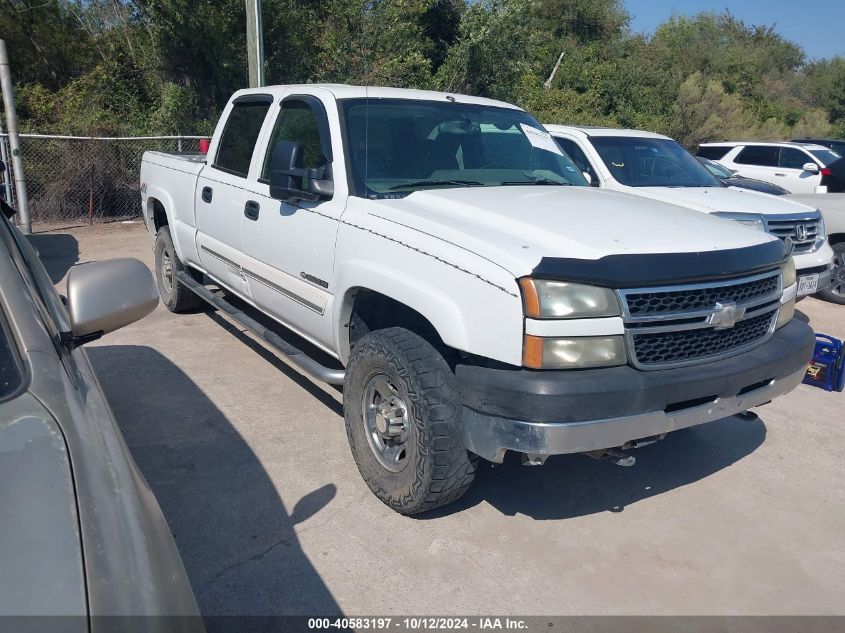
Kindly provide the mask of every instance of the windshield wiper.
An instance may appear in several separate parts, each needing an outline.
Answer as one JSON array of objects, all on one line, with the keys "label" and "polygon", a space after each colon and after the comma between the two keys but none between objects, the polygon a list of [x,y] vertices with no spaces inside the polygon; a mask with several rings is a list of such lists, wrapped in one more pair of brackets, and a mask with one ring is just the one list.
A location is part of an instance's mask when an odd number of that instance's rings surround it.
[{"label": "windshield wiper", "polygon": [[447,185],[451,184],[455,185],[478,186],[483,186],[485,183],[469,180],[421,180],[389,187],[389,190],[395,190],[418,187],[442,185]]},{"label": "windshield wiper", "polygon": [[501,183],[502,186],[525,185],[548,185],[571,186],[573,183],[556,181],[545,178],[537,178],[539,179],[520,181],[505,181]]}]

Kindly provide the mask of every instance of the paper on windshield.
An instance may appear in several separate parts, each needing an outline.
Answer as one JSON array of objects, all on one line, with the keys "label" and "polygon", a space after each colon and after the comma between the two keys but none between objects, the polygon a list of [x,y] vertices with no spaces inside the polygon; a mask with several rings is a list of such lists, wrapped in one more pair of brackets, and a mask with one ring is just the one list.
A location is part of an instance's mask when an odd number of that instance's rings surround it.
[{"label": "paper on windshield", "polygon": [[520,127],[530,143],[533,147],[554,153],[562,156],[563,154],[549,133],[520,122]]}]

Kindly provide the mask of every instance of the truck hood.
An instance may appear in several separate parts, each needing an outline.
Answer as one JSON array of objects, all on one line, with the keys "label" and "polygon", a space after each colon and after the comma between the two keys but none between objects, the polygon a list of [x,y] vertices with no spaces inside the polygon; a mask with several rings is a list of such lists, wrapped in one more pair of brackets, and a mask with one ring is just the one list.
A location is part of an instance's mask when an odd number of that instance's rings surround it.
[{"label": "truck hood", "polygon": [[778,215],[804,213],[815,209],[786,199],[756,191],[731,187],[632,187],[626,189],[626,192],[651,199],[678,205],[701,212],[712,213],[718,212],[749,213],[764,215]]},{"label": "truck hood", "polygon": [[529,273],[543,257],[562,257],[595,260],[609,255],[696,252],[742,248],[776,240],[762,232],[684,208],[623,193],[587,187],[539,186],[512,186],[443,189],[418,191],[400,199],[369,201],[368,212],[382,219],[420,231],[474,253],[497,264],[516,276]]}]

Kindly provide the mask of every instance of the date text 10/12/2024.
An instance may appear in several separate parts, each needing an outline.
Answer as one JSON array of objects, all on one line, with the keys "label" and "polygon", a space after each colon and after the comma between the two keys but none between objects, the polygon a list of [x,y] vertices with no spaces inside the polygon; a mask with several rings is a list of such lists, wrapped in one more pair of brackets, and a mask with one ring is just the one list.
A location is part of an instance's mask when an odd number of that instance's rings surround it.
[{"label": "date text 10/12/2024", "polygon": [[489,617],[479,616],[477,617],[356,617],[334,618],[309,618],[308,623],[308,630],[398,630],[402,631],[431,630],[523,630],[529,627],[524,619],[505,617]]}]

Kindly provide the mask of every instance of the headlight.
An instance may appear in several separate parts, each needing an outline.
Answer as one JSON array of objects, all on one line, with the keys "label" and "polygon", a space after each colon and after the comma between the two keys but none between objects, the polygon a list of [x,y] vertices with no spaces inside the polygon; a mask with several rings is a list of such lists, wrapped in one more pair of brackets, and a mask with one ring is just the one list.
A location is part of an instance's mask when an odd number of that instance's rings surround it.
[{"label": "headlight", "polygon": [[818,227],[817,234],[817,238],[825,239],[826,235],[824,218],[819,211]]},{"label": "headlight", "polygon": [[794,260],[791,256],[782,266],[783,284],[783,288],[785,289],[796,283],[796,268]]},{"label": "headlight", "polygon": [[793,299],[783,304],[782,304],[779,311],[776,325],[776,329],[780,328],[788,323],[793,319],[795,310],[795,299]]},{"label": "headlight", "polygon": [[711,215],[725,219],[732,220],[749,227],[766,232],[765,224],[762,216],[753,214],[743,213],[718,212]]},{"label": "headlight", "polygon": [[534,318],[576,318],[618,316],[620,312],[619,305],[614,292],[610,289],[568,282],[523,278],[518,281],[521,288],[525,315]]},{"label": "headlight", "polygon": [[623,336],[610,336],[547,338],[526,335],[524,341],[523,366],[535,369],[562,369],[603,367],[624,365],[627,361]]}]

